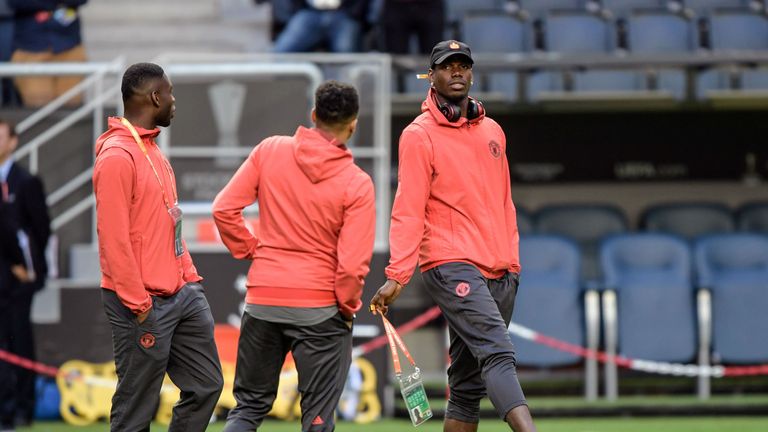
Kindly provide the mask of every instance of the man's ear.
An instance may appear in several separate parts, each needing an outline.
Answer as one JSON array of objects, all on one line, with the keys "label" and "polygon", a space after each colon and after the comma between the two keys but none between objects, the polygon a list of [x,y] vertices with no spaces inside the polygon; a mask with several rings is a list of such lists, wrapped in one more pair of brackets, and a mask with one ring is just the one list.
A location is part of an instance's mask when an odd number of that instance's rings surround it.
[{"label": "man's ear", "polygon": [[157,108],[159,108],[161,104],[160,103],[159,91],[155,90],[150,93],[151,103]]}]

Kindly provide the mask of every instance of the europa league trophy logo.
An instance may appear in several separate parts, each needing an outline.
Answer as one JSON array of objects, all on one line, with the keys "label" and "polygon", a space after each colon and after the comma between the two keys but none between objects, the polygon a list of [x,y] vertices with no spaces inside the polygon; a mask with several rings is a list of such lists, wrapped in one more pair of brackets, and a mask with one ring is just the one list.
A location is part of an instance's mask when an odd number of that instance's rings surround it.
[{"label": "europa league trophy logo", "polygon": [[[221,148],[235,148],[239,147],[238,131],[245,98],[247,90],[245,85],[230,81],[222,81],[209,87],[208,91],[212,106],[214,118],[218,132],[218,146]],[[216,166],[223,167],[232,167],[240,164],[242,158],[231,156],[218,156],[215,160]]]}]

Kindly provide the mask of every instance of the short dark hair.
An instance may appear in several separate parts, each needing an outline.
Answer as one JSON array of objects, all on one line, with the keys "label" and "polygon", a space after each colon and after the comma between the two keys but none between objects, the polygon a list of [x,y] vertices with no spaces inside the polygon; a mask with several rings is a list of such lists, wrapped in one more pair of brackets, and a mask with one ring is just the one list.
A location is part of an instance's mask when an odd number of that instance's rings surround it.
[{"label": "short dark hair", "polygon": [[9,136],[12,138],[17,136],[17,133],[15,123],[12,122],[4,119],[0,118],[0,126],[3,125],[7,125],[9,132]]},{"label": "short dark hair", "polygon": [[330,126],[337,126],[349,122],[357,116],[359,109],[359,103],[357,90],[353,86],[336,81],[331,80],[323,83],[318,87],[315,93],[315,111],[318,120],[324,124]]},{"label": "short dark hair", "polygon": [[151,63],[137,63],[130,66],[124,73],[121,86],[122,98],[124,102],[139,91],[149,80],[160,79],[165,75],[164,71],[159,65]]}]

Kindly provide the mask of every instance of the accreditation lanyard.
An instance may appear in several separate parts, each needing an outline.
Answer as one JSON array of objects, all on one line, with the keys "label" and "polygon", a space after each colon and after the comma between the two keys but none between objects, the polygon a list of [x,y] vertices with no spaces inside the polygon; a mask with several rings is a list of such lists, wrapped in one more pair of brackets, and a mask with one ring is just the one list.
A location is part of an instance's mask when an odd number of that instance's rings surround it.
[{"label": "accreditation lanyard", "polygon": [[[421,377],[420,371],[406,346],[395,329],[383,314],[381,314],[383,323],[389,344],[396,376],[399,382],[401,393],[413,425],[417,426],[423,423],[433,416]],[[397,350],[398,346],[401,349],[408,360],[414,368],[414,372],[403,376],[399,357]]]},{"label": "accreditation lanyard", "polygon": [[166,190],[152,160],[149,155],[147,150],[136,129],[126,118],[121,118],[121,123],[129,130],[137,144],[145,156],[150,165],[155,176],[160,186],[162,192],[164,203],[174,224],[174,248],[175,254],[178,258],[185,252],[181,238],[182,216],[182,212],[178,205],[178,196],[175,185],[173,181],[173,176],[166,162],[165,166],[174,196],[173,206],[167,195]]},{"label": "accreditation lanyard", "polygon": [[400,336],[387,318],[382,313],[381,315],[386,335],[388,339],[394,367],[395,373],[398,377],[402,374],[401,364],[397,348],[398,346],[402,351],[412,366],[416,367],[416,364],[406,346]]}]

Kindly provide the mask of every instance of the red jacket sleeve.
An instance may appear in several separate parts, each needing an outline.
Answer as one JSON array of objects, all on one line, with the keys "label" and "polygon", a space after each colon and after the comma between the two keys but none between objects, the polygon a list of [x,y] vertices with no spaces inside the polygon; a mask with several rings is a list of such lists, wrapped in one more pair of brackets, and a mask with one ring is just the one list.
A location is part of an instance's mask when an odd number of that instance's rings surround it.
[{"label": "red jacket sleeve", "polygon": [[[182,241],[184,252],[179,259],[180,260],[183,273],[182,277],[185,282],[200,282],[203,278],[198,273],[196,267],[195,267],[185,241],[183,238]],[[164,162],[171,176],[171,180],[174,184],[174,190],[177,190],[175,173],[169,161],[164,157]]]},{"label": "red jacket sleeve", "polygon": [[262,145],[257,145],[229,182],[216,197],[213,203],[213,215],[217,228],[224,243],[234,257],[240,259],[254,259],[257,245],[257,238],[246,227],[246,223],[242,213],[244,208],[257,201],[260,175],[259,150]]},{"label": "red jacket sleeve", "polygon": [[343,316],[349,319],[362,305],[361,298],[364,279],[368,273],[375,239],[375,201],[373,184],[370,177],[360,172],[357,177],[362,181],[353,182],[345,198],[345,204],[343,220],[337,244],[337,252],[338,260],[334,288],[340,312]]},{"label": "red jacket sleeve", "polygon": [[131,157],[121,149],[107,149],[99,156],[94,169],[93,181],[97,212],[97,228],[100,253],[105,259],[107,268],[102,270],[114,281],[116,293],[124,305],[137,315],[151,308],[152,304],[151,297],[146,291],[138,271],[138,266],[129,235],[130,230],[129,215],[135,176],[134,166]]},{"label": "red jacket sleeve", "polygon": [[434,172],[432,160],[433,154],[431,143],[428,138],[422,131],[415,129],[406,129],[401,135],[399,146],[398,186],[392,210],[390,229],[390,261],[385,273],[388,279],[392,279],[404,285],[408,283],[418,262],[419,250],[424,234],[425,222],[425,211],[430,191],[431,180]]},{"label": "red jacket sleeve", "polygon": [[519,234],[516,216],[516,211],[512,200],[511,189],[511,183],[508,160],[505,156],[503,163],[507,181],[505,196],[505,209],[506,225],[508,228],[508,241],[511,246],[514,259],[514,261],[510,263],[509,272],[520,273],[521,269],[519,261]]},{"label": "red jacket sleeve", "polygon": [[183,255],[180,257],[183,271],[183,280],[186,282],[198,282],[204,279],[198,274],[196,267],[195,267],[188,249],[185,240],[182,240],[184,251]]}]

